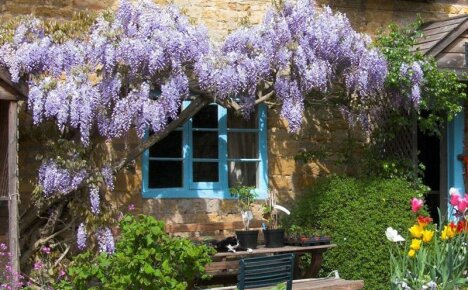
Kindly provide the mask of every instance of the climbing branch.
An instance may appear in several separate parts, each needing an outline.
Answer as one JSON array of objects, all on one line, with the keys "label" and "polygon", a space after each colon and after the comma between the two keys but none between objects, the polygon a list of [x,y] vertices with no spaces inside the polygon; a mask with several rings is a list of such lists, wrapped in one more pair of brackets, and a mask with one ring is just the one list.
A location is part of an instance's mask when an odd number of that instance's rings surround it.
[{"label": "climbing branch", "polygon": [[118,172],[128,164],[139,156],[147,149],[153,145],[167,136],[171,132],[191,118],[205,106],[212,101],[207,96],[201,95],[191,102],[189,106],[180,113],[179,117],[168,124],[165,129],[150,136],[149,136],[147,140],[141,143],[127,154],[113,166],[113,170],[114,174]]}]

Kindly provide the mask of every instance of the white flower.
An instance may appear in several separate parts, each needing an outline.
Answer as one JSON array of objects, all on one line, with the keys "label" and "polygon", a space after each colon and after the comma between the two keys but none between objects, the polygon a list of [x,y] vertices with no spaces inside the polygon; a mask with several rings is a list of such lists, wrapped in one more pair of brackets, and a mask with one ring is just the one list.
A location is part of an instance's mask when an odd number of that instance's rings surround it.
[{"label": "white flower", "polygon": [[434,290],[432,289],[437,289],[437,283],[433,281],[431,281],[427,283],[428,289]]},{"label": "white flower", "polygon": [[455,194],[460,195],[460,193],[458,189],[453,187],[452,186],[449,190],[449,194],[451,195]]},{"label": "white flower", "polygon": [[406,240],[402,237],[402,236],[398,234],[397,230],[393,229],[392,227],[388,227],[385,232],[387,239],[393,242],[401,242]]}]

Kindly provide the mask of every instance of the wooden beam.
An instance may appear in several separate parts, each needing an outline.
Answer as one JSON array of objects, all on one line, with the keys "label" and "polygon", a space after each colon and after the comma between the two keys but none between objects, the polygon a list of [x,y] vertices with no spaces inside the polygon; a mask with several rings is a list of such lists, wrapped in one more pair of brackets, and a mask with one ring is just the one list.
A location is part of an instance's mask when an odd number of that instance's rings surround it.
[{"label": "wooden beam", "polygon": [[171,132],[178,127],[182,125],[204,107],[212,101],[212,100],[204,96],[200,96],[191,102],[189,106],[182,111],[178,118],[169,123],[166,128],[159,132],[150,136],[144,142],[139,144],[138,146],[128,153],[120,160],[113,165],[113,172],[118,173],[125,166],[130,162],[135,159],[139,156],[147,149],[153,145],[166,137]]},{"label": "wooden beam", "polygon": [[[8,172],[9,180],[8,184],[9,192],[9,249],[11,254],[12,270],[13,273],[20,273],[19,260],[19,247],[18,214],[18,185],[17,162],[17,150],[18,146],[17,141],[18,136],[17,132],[18,128],[18,106],[17,102],[12,101],[9,106],[8,127]],[[17,289],[17,281],[12,280],[12,289]],[[17,275],[12,275],[12,279],[18,279]]]},{"label": "wooden beam", "polygon": [[15,101],[15,103],[18,99],[17,94],[13,93],[7,85],[3,85],[5,84],[0,80],[0,100],[13,101]]},{"label": "wooden beam", "polygon": [[26,98],[28,95],[29,91],[27,83],[23,80],[21,80],[17,83],[12,82],[11,80],[11,76],[7,69],[3,68],[0,68],[0,85],[6,89],[7,90],[15,92],[15,96],[16,95],[22,99]]}]

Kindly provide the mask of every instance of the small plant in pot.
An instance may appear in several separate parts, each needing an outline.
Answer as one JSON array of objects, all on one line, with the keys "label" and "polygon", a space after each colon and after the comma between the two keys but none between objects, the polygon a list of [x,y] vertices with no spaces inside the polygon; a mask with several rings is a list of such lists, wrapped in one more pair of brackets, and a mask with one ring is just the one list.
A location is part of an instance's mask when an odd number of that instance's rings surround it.
[{"label": "small plant in pot", "polygon": [[250,230],[250,222],[253,218],[252,209],[252,205],[257,195],[255,191],[255,187],[245,186],[237,186],[233,188],[230,188],[230,192],[231,196],[236,197],[238,202],[238,206],[241,212],[242,219],[244,226],[244,231],[236,231],[236,236],[239,243],[239,247],[243,249],[255,249],[257,246],[258,230]]},{"label": "small plant in pot", "polygon": [[285,232],[283,228],[278,228],[278,216],[279,212],[283,212],[289,215],[290,211],[281,205],[277,205],[272,195],[267,201],[263,206],[263,219],[268,222],[268,226],[264,226],[263,232],[265,240],[265,247],[280,247],[284,246],[284,242]]}]

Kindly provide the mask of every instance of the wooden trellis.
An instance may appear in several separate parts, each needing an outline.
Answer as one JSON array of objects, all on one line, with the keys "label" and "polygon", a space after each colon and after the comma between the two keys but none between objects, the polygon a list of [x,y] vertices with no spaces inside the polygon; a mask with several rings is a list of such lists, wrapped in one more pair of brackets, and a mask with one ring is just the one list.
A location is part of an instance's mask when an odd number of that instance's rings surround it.
[{"label": "wooden trellis", "polygon": [[[13,84],[8,73],[4,70],[0,68],[0,159],[0,201],[6,201],[8,204],[8,244],[11,255],[12,272],[20,273],[19,262],[19,240],[18,195],[18,133],[18,100],[26,98],[28,91],[26,84],[22,82],[19,84]],[[9,289],[16,289],[17,281],[11,281],[12,287]],[[13,279],[17,279],[17,275],[13,275]]]},{"label": "wooden trellis", "polygon": [[8,114],[9,102],[5,101],[0,101],[0,140],[2,140],[0,143],[0,200],[8,200],[8,139]]},{"label": "wooden trellis", "polygon": [[384,132],[393,132],[394,136],[381,139],[375,143],[375,148],[378,158],[385,160],[404,160],[411,161],[411,167],[416,170],[418,163],[418,152],[417,135],[418,131],[417,126],[417,121],[415,116],[407,116],[413,120],[408,125],[400,127],[396,129],[392,127],[393,126],[387,123],[389,116],[385,116],[380,120],[378,129]]}]

